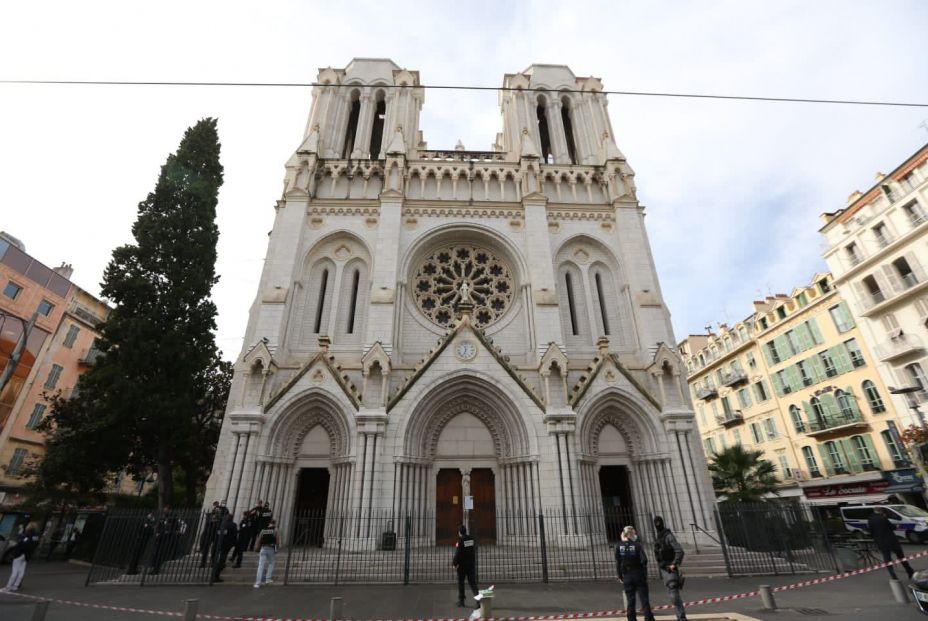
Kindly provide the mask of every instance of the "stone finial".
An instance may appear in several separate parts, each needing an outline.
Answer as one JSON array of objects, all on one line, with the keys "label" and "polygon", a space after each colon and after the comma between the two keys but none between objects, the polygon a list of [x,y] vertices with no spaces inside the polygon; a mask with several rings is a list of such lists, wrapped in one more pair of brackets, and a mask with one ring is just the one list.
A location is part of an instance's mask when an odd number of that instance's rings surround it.
[{"label": "stone finial", "polygon": [[318,337],[318,342],[321,352],[328,352],[331,343],[331,339],[328,335],[324,334],[320,334]]},{"label": "stone finial", "polygon": [[464,151],[466,150],[464,145],[462,141],[459,139],[454,147],[455,151]]}]

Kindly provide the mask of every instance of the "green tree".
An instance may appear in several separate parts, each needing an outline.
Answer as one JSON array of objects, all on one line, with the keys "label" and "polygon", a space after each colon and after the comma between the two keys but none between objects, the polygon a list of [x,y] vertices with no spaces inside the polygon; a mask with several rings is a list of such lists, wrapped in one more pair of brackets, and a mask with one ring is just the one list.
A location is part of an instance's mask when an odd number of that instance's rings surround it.
[{"label": "green tree", "polygon": [[768,493],[778,494],[778,490],[774,464],[762,457],[763,451],[746,450],[739,444],[716,453],[709,461],[708,468],[711,474],[714,489],[718,493],[726,495],[730,502],[761,502]]},{"label": "green tree", "polygon": [[[209,295],[216,281],[215,267],[218,230],[215,221],[218,192],[224,178],[215,119],[207,118],[188,128],[176,152],[167,158],[153,191],[138,206],[138,217],[131,230],[136,242],[116,248],[103,276],[102,292],[115,308],[101,327],[100,359],[81,379],[79,393],[70,403],[54,402],[46,427],[50,435],[48,458],[37,467],[43,487],[57,484],[82,489],[97,486],[115,471],[124,469],[140,477],[153,470],[158,474],[159,506],[174,501],[174,477],[176,467],[184,471],[186,487],[199,478],[203,462],[211,460],[215,445],[217,417],[224,407],[229,369],[219,359],[214,339],[216,308]],[[86,469],[82,473],[66,472],[69,457]]]}]

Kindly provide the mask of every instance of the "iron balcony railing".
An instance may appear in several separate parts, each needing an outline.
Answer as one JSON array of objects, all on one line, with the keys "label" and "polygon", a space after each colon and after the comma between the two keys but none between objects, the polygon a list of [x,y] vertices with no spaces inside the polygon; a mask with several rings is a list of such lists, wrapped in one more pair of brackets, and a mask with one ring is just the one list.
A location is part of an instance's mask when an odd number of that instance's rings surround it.
[{"label": "iron balcony railing", "polygon": [[711,384],[703,384],[697,386],[695,391],[698,399],[708,400],[714,398],[718,396],[718,391],[716,387]]},{"label": "iron balcony railing", "polygon": [[846,427],[868,424],[860,412],[844,412],[809,421],[806,433],[809,435],[835,430]]},{"label": "iron balcony railing", "polygon": [[746,382],[748,378],[745,372],[740,369],[735,369],[723,375],[723,386],[733,386],[742,382]]},{"label": "iron balcony railing", "polygon": [[733,426],[740,424],[744,422],[743,414],[739,411],[732,411],[716,417],[717,423],[727,428]]},{"label": "iron balcony railing", "polygon": [[878,358],[882,361],[887,361],[925,349],[922,340],[916,335],[903,333],[887,341],[876,346],[875,351]]}]

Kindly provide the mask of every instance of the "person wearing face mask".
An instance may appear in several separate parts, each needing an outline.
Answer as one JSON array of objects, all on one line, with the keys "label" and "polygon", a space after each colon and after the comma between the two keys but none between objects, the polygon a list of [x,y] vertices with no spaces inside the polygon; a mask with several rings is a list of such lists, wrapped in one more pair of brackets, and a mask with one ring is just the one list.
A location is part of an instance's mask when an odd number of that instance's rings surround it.
[{"label": "person wearing face mask", "polygon": [[677,621],[686,621],[686,615],[680,591],[683,585],[683,579],[680,565],[684,556],[684,551],[672,532],[666,527],[662,516],[655,516],[653,521],[656,532],[655,555],[659,565],[661,578],[667,588],[676,612]]},{"label": "person wearing face mask", "polygon": [[627,602],[627,621],[636,621],[637,617],[636,604],[636,599],[640,598],[645,621],[654,621],[654,616],[650,606],[647,576],[647,557],[643,546],[638,539],[637,533],[633,526],[626,526],[621,533],[621,542],[616,546],[615,555],[617,572],[619,579],[623,586]]}]

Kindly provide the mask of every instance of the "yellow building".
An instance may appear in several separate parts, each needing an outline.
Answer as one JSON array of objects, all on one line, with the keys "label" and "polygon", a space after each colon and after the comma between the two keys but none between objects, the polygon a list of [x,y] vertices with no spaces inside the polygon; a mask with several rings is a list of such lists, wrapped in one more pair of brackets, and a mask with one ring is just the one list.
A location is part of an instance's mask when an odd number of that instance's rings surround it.
[{"label": "yellow building", "polygon": [[835,505],[840,502],[881,501],[892,495],[922,505],[920,483],[898,436],[902,426],[872,357],[847,306],[832,283],[831,274],[817,274],[810,285],[754,303],[754,313],[734,326],[721,325],[717,333],[691,336],[679,346],[687,367],[700,433],[707,456],[736,443],[762,452],[775,465],[782,484],[779,496],[817,505]]}]

